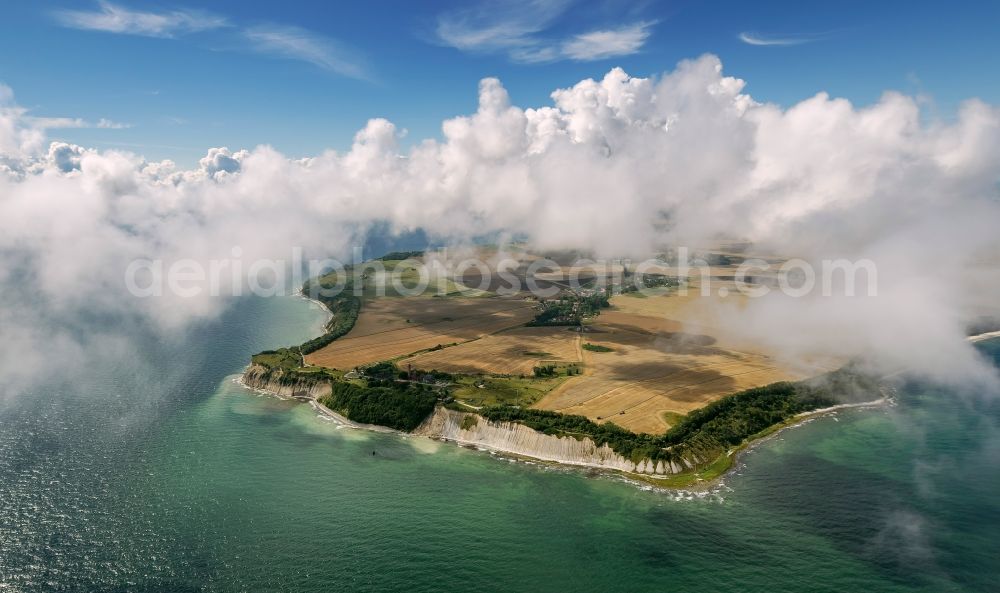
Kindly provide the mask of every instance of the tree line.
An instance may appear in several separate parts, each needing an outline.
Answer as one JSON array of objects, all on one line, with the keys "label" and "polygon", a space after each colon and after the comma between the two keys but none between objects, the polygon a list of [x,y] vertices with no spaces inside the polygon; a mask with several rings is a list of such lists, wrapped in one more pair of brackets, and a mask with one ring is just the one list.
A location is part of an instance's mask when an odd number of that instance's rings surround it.
[{"label": "tree line", "polygon": [[781,382],[747,390],[724,397],[690,413],[663,434],[634,433],[609,421],[599,424],[583,416],[506,405],[486,407],[478,412],[491,421],[520,423],[546,434],[579,438],[589,437],[599,446],[606,444],[620,455],[636,462],[645,459],[694,463],[696,459],[706,464],[761,432],[798,414],[833,405],[839,401],[868,399],[881,388],[881,383],[867,375],[846,367],[815,379],[798,382]]}]

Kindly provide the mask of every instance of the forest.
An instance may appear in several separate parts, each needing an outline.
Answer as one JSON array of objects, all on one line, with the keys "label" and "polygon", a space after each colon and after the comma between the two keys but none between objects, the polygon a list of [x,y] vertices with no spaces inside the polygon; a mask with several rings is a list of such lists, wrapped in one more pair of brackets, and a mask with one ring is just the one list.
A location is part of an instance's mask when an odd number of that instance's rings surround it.
[{"label": "forest", "polygon": [[438,397],[433,389],[417,383],[394,383],[371,387],[344,382],[333,382],[331,394],[319,397],[319,402],[330,409],[342,414],[351,420],[360,423],[380,425],[404,431],[413,431],[433,410]]},{"label": "forest", "polygon": [[335,280],[326,276],[316,280],[317,284],[313,285],[311,280],[304,283],[302,290],[304,294],[321,302],[331,312],[332,316],[326,327],[325,333],[304,343],[297,348],[304,355],[320,349],[350,332],[357,320],[361,307],[361,300],[353,294],[352,285],[350,281],[340,291],[333,295],[325,294],[322,289],[329,290],[335,288]]}]

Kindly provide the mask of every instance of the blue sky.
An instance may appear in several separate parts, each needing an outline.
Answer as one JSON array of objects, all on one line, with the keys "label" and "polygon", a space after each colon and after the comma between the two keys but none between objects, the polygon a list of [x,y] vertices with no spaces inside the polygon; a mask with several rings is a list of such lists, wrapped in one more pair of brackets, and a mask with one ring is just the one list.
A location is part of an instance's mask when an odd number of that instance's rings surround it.
[{"label": "blue sky", "polygon": [[191,2],[116,0],[110,4],[95,1],[11,3],[0,23],[0,82],[14,89],[17,102],[37,117],[79,118],[76,127],[51,128],[50,137],[101,148],[123,147],[152,159],[171,158],[183,165],[193,164],[211,145],[246,149],[266,142],[292,157],[348,147],[353,134],[371,117],[385,117],[407,130],[409,141],[438,136],[441,119],[475,111],[477,81],[486,76],[499,76],[518,106],[549,105],[549,92],[620,66],[632,75],[647,76],[671,70],[678,61],[708,52],[721,56],[727,74],[748,80],[747,90],[757,99],[788,105],[824,90],[863,105],[875,101],[887,88],[927,96],[928,112],[947,118],[963,98],[1000,102],[996,64],[1000,54],[1000,3],[842,2],[702,2],[690,1],[592,2],[557,0],[500,3],[372,1],[363,3],[319,2]]}]

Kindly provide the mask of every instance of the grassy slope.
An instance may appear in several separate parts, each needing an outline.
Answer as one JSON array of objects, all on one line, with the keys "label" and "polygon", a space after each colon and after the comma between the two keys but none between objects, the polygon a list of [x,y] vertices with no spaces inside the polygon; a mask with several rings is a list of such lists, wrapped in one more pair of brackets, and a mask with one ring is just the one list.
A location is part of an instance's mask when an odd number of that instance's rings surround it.
[{"label": "grassy slope", "polygon": [[[509,405],[528,406],[538,401],[547,393],[565,381],[567,377],[561,376],[538,378],[504,377],[486,377],[458,376],[455,380],[456,384],[453,389],[452,394],[455,398],[477,407],[484,406]],[[479,388],[479,383],[485,387]]]}]

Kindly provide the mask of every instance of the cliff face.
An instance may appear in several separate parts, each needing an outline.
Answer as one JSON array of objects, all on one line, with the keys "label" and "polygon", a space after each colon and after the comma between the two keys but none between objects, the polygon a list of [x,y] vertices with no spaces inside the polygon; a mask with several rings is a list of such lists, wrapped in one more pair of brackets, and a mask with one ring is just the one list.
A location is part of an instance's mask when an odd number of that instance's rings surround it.
[{"label": "cliff face", "polygon": [[[625,458],[606,445],[597,446],[590,438],[580,439],[547,435],[517,423],[489,421],[479,415],[455,411],[439,406],[412,434],[449,441],[551,462],[652,475],[667,475],[679,473],[693,466],[685,460],[683,464],[645,459],[635,462]],[[331,393],[331,385],[328,379],[314,379],[267,368],[261,365],[251,364],[244,373],[243,382],[246,386],[281,396],[314,400]],[[379,426],[361,425],[342,419],[347,424],[359,428],[382,430]]]},{"label": "cliff face", "polygon": [[315,380],[298,377],[288,376],[281,370],[272,370],[257,364],[251,364],[244,373],[243,382],[247,387],[263,390],[280,396],[304,399],[314,399],[331,393],[331,386],[328,380]]},{"label": "cliff face", "polygon": [[562,437],[547,435],[517,423],[494,423],[474,414],[454,411],[438,406],[434,413],[415,430],[414,434],[525,456],[547,461],[653,475],[664,475],[678,473],[684,469],[676,464],[667,464],[646,459],[636,463],[625,458],[614,451],[605,444],[599,447],[589,438],[578,440],[572,437]]}]

